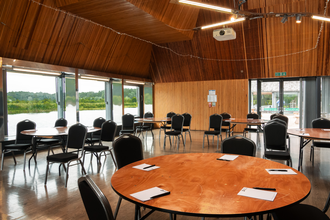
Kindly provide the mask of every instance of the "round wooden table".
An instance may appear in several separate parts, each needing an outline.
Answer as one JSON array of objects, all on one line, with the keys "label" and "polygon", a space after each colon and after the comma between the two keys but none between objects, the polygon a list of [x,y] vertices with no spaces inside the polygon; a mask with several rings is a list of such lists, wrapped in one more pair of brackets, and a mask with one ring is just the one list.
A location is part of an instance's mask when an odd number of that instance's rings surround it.
[{"label": "round wooden table", "polygon": [[318,128],[305,128],[303,129],[288,129],[287,132],[290,135],[292,135],[300,137],[300,147],[298,165],[298,170],[300,171],[302,166],[303,154],[303,148],[312,140],[330,140],[330,131],[325,131],[324,129]]},{"label": "round wooden table", "polygon": [[[291,168],[285,165],[276,162],[254,157],[240,156],[232,161],[222,161],[216,159],[225,154],[213,153],[191,153],[189,154],[178,154],[155,157],[136,162],[128,165],[120,169],[112,176],[111,183],[112,187],[116,193],[125,199],[136,204],[153,209],[176,214],[185,215],[209,217],[222,217],[245,216],[256,215],[266,213],[304,200],[310,193],[311,185],[307,177],[298,171],[292,168],[297,173],[297,175],[271,175],[264,169],[271,168]],[[276,188],[277,196],[273,202],[240,196],[237,195],[243,187],[259,187]],[[130,194],[151,188],[158,187],[170,191],[170,195],[157,198],[142,202],[130,196]],[[150,171],[139,170],[132,167],[143,163],[159,166],[161,168]]]}]

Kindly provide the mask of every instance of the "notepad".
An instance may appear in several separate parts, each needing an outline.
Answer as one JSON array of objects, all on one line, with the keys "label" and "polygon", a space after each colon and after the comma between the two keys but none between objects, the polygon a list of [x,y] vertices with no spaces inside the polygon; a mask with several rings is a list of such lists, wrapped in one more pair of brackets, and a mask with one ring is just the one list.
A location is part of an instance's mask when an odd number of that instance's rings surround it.
[{"label": "notepad", "polygon": [[296,172],[291,169],[286,169],[276,168],[272,168],[270,169],[266,169],[266,170],[269,174],[282,175],[293,175],[297,174]]},{"label": "notepad", "polygon": [[234,160],[239,156],[237,155],[224,155],[218,159],[223,160],[229,160],[230,161]]},{"label": "notepad", "polygon": [[170,192],[158,187],[154,187],[152,188],[135,193],[129,195],[141,201],[147,201],[153,199],[150,197],[152,197],[166,193]]},{"label": "notepad", "polygon": [[254,120],[254,118],[247,118],[247,120]]},{"label": "notepad", "polygon": [[133,166],[133,168],[145,171],[149,171],[160,168],[159,166],[155,166],[148,168],[144,169],[144,168],[152,165],[144,163],[136,166]]},{"label": "notepad", "polygon": [[330,129],[321,129],[324,131],[330,131]]},{"label": "notepad", "polygon": [[275,198],[277,194],[277,192],[269,191],[265,190],[261,190],[244,187],[238,194],[238,195],[248,197],[253,198],[270,201],[274,201]]}]

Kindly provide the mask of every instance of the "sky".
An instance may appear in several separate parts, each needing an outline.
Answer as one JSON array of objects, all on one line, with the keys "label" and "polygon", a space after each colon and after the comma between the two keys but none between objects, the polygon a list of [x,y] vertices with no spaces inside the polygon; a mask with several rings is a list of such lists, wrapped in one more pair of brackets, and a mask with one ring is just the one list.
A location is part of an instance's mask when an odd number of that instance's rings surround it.
[{"label": "sky", "polygon": [[[42,92],[53,94],[56,92],[55,76],[44,76],[40,75],[24,74],[11,72],[7,72],[7,92],[16,91]],[[88,80],[79,79],[79,92],[86,92],[90,91],[97,92],[105,89],[104,82]]]}]

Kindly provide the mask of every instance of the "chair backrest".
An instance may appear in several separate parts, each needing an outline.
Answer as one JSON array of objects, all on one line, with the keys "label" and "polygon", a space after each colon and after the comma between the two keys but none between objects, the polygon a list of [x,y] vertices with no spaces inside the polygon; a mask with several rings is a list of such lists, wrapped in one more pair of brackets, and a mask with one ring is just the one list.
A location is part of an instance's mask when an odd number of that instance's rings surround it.
[{"label": "chair backrest", "polygon": [[223,119],[221,115],[217,114],[214,114],[210,116],[209,119],[209,130],[212,129],[217,130],[215,131],[220,131],[222,126],[222,121]]},{"label": "chair backrest", "polygon": [[58,118],[60,119],[57,119],[55,123],[55,127],[66,127],[67,125],[67,120],[63,118]]},{"label": "chair backrest", "polygon": [[[144,118],[153,118],[154,116],[154,114],[150,112],[146,112],[144,115]],[[148,126],[150,126],[152,128],[153,127],[153,123],[143,123],[143,125]]]},{"label": "chair backrest", "polygon": [[133,129],[134,127],[134,116],[131,114],[128,113],[122,116],[122,128],[125,129],[129,129],[127,128]]},{"label": "chair backrest", "polygon": [[285,116],[281,114],[275,114],[271,115],[271,119],[270,117],[271,120],[277,118],[278,118],[286,122],[287,126],[289,121],[288,117]]},{"label": "chair backrest", "polygon": [[117,163],[118,169],[119,169],[129,164],[143,159],[143,151],[141,139],[133,135],[128,134],[124,134],[115,140],[112,145],[114,151],[114,155]]},{"label": "chair backrest", "polygon": [[232,116],[228,113],[224,112],[225,113],[219,114],[221,115],[223,119],[222,124],[222,126],[230,126],[230,122],[226,122],[223,120],[228,119],[232,118],[230,117]]},{"label": "chair backrest", "polygon": [[229,137],[222,141],[221,146],[221,153],[237,154],[242,155],[251,156],[255,156],[256,150],[256,145],[252,140],[247,138],[240,135],[234,135],[236,136]]},{"label": "chair backrest", "polygon": [[318,118],[313,120],[312,121],[312,128],[330,128],[330,120],[329,120],[325,118]]},{"label": "chair backrest", "polygon": [[[177,114],[173,112],[168,112],[170,113],[167,113],[166,117],[171,118],[173,118],[171,117]],[[167,121],[167,124],[171,124],[171,121]]]},{"label": "chair backrest", "polygon": [[280,150],[285,150],[287,149],[286,145],[287,131],[287,126],[283,123],[276,121],[270,120],[264,127],[264,145],[265,149]]},{"label": "chair backrest", "polygon": [[178,114],[177,114],[173,116],[172,115],[171,122],[172,120],[171,125],[172,123],[171,128],[171,129],[177,131],[181,131],[182,133],[183,129],[183,125],[184,117],[182,115]]},{"label": "chair backrest", "polygon": [[259,115],[255,113],[251,113],[247,114],[247,119],[259,119]]},{"label": "chair backrest", "polygon": [[286,127],[287,125],[287,123],[283,120],[279,118],[274,118],[270,121],[281,123],[285,125]]},{"label": "chair backrest", "polygon": [[[107,120],[102,117],[98,117],[100,118],[96,118],[93,123],[94,128],[95,127],[97,127],[101,128],[103,123]],[[96,131],[98,132],[94,132],[93,135],[94,136],[99,136],[101,133],[101,131]]]},{"label": "chair backrest", "polygon": [[183,126],[188,127],[190,127],[192,117],[191,114],[187,113],[182,114],[183,118],[184,116],[184,121]]},{"label": "chair backrest", "polygon": [[22,143],[32,143],[32,140],[33,136],[31,135],[25,135],[20,133],[24,130],[27,130],[36,129],[36,125],[35,122],[31,121],[27,119],[22,121],[21,121],[17,123],[16,130],[16,139],[15,143],[17,144]]},{"label": "chair backrest", "polygon": [[91,178],[87,175],[87,176],[80,177],[78,180],[78,185],[81,197],[83,201],[85,208],[86,211],[90,220],[114,220],[113,214],[109,202],[103,193]]},{"label": "chair backrest", "polygon": [[68,148],[77,149],[83,149],[85,142],[87,132],[87,128],[83,125],[80,123],[79,123],[72,125],[69,129],[67,139],[67,143],[66,150],[67,152]]},{"label": "chair backrest", "polygon": [[100,141],[112,141],[114,140],[117,128],[117,124],[113,121],[109,120],[102,124],[101,131]]}]

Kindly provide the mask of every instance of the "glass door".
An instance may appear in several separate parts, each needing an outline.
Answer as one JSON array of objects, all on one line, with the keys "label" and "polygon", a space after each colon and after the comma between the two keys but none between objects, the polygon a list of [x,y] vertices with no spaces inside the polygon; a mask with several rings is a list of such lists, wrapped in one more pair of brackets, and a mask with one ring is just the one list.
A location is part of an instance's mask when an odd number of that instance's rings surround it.
[{"label": "glass door", "polygon": [[260,112],[261,116],[260,118],[262,119],[269,120],[271,115],[275,113],[279,113],[282,107],[280,99],[280,82],[278,81],[271,81],[273,82],[265,81],[267,82],[261,81],[261,86],[260,97],[261,95],[260,103],[258,103],[258,108]]},{"label": "glass door", "polygon": [[289,121],[288,129],[289,128],[299,128],[300,113],[299,108],[300,110],[300,81],[296,80],[292,81],[284,81],[283,84],[283,107],[281,113],[282,114],[288,117]]}]

